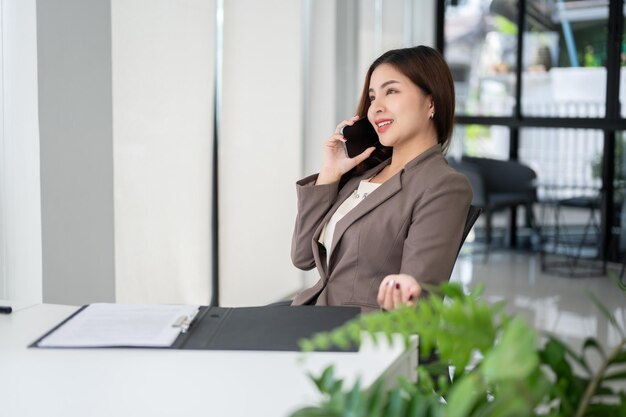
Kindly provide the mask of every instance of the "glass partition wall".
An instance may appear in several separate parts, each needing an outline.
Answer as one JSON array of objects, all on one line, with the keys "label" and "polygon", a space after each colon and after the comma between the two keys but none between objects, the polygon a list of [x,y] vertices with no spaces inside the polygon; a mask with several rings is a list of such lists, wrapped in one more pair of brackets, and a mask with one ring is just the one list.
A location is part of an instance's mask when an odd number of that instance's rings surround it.
[{"label": "glass partition wall", "polygon": [[[537,193],[540,204],[578,198],[591,199],[597,206],[597,256],[616,260],[626,249],[626,238],[622,239],[622,212],[626,165],[622,131],[626,129],[625,106],[621,106],[622,98],[626,96],[623,71],[626,61],[626,44],[624,40],[624,1],[620,0],[445,0],[437,4],[437,47],[442,51],[452,70],[457,96],[456,142],[451,150],[452,157],[468,156],[517,160],[537,172]],[[588,216],[572,209],[557,221],[587,223]],[[510,241],[515,242],[517,214],[511,211]],[[554,218],[543,219],[549,233],[555,222]],[[535,206],[535,215],[539,220],[543,204]]]}]

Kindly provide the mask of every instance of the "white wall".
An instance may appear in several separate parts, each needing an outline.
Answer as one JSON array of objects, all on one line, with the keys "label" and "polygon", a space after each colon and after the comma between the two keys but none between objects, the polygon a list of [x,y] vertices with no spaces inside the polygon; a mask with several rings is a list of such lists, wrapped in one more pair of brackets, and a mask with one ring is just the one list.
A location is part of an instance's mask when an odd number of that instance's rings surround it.
[{"label": "white wall", "polygon": [[213,126],[213,107],[215,7],[214,1],[194,0],[175,2],[168,0],[112,0],[114,158],[115,162],[115,253],[116,301],[121,302],[188,303],[208,304],[210,297],[210,237],[211,149]]},{"label": "white wall", "polygon": [[225,2],[224,21],[224,56],[223,107],[219,157],[220,169],[220,298],[222,305],[257,305],[274,301],[294,293],[301,285],[301,274],[291,265],[290,254],[291,235],[296,213],[295,182],[302,174],[302,4],[298,1],[279,1],[238,0]]},{"label": "white wall", "polygon": [[30,302],[40,302],[42,298],[42,271],[39,150],[37,76],[36,0],[3,0],[1,4],[2,27],[1,46],[2,66],[0,122],[0,298]]}]

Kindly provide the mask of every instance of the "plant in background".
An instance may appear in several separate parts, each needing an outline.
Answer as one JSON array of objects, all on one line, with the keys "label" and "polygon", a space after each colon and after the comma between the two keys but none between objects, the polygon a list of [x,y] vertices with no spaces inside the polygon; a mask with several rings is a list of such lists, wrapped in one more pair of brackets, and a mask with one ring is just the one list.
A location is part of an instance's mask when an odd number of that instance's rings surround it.
[{"label": "plant in background", "polygon": [[491,128],[481,125],[467,125],[464,129],[464,153],[470,156],[482,156],[482,148],[492,140],[491,135]]},{"label": "plant in background", "polygon": [[[613,316],[594,299],[598,306],[621,337],[621,342],[607,353],[594,338],[585,340],[580,355],[550,335],[542,348],[537,348],[537,334],[520,319],[503,312],[503,303],[490,304],[480,299],[481,287],[466,295],[458,284],[446,284],[431,290],[431,296],[416,305],[388,312],[365,315],[331,332],[320,334],[301,342],[303,350],[325,349],[333,344],[344,346],[360,341],[362,330],[378,342],[383,338],[391,339],[393,334],[401,334],[408,347],[411,336],[419,333],[420,357],[427,357],[436,351],[437,361],[418,367],[418,380],[416,384],[401,379],[396,388],[387,390],[380,383],[367,390],[361,389],[358,382],[346,391],[342,381],[335,377],[331,366],[318,377],[311,377],[324,397],[319,405],[300,409],[292,417],[428,416],[449,417],[490,416],[494,417],[521,416],[580,417],[587,416],[626,417],[626,392],[611,386],[613,382],[626,383],[626,335]],[[603,363],[595,370],[588,364],[587,353],[592,350],[600,354]],[[583,375],[574,374],[574,364],[582,369]]]}]

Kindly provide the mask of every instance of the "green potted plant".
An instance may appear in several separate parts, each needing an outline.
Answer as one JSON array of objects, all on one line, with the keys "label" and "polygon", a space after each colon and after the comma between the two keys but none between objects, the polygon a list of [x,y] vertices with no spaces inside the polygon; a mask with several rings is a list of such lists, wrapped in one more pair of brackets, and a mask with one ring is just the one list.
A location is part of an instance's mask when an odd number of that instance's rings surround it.
[{"label": "green potted plant", "polygon": [[[419,334],[420,357],[428,357],[434,351],[439,359],[418,367],[418,383],[400,380],[394,389],[385,389],[381,383],[362,390],[358,383],[348,389],[334,375],[331,366],[320,375],[311,377],[322,395],[319,404],[297,410],[291,417],[409,417],[427,416],[450,417],[492,417],[527,416],[572,417],[626,417],[626,332],[612,315],[592,295],[592,299],[621,337],[621,342],[606,352],[594,338],[586,339],[578,353],[552,335],[541,335],[543,342],[539,344],[540,336],[520,318],[504,313],[502,303],[490,304],[480,299],[481,287],[466,295],[458,284],[445,284],[431,290],[431,296],[421,301],[414,307],[406,307],[398,310],[365,315],[329,333],[319,334],[301,343],[303,350],[323,349],[334,343],[340,346],[359,341],[363,330],[376,340],[396,334],[402,334],[408,346],[411,335]],[[594,370],[587,359],[589,351],[595,351],[601,358],[601,364]],[[574,372],[574,367],[582,370],[580,374]]]}]

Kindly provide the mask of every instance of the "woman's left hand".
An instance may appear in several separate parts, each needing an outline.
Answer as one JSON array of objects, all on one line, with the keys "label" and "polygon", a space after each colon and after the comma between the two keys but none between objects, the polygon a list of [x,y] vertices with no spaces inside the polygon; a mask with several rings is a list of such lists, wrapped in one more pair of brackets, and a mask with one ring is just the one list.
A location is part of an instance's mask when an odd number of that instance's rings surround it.
[{"label": "woman's left hand", "polygon": [[398,275],[387,275],[382,281],[379,288],[377,299],[378,303],[382,309],[387,310],[395,309],[403,305],[414,305],[421,292],[421,287],[415,278],[406,274],[400,274]]}]

